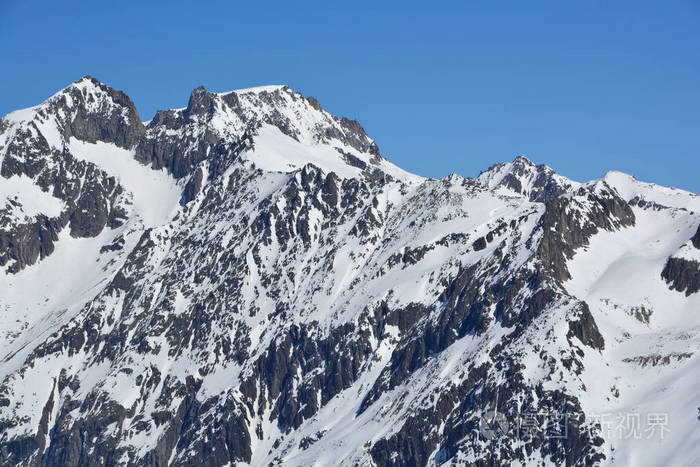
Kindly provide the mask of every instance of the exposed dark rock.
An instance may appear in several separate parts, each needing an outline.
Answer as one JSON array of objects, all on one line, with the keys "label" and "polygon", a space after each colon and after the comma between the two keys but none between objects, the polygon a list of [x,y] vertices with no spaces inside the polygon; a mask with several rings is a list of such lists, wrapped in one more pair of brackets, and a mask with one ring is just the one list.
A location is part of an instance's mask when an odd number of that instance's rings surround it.
[{"label": "exposed dark rock", "polygon": [[700,262],[677,257],[670,257],[667,261],[665,266],[660,276],[669,284],[669,288],[681,292],[685,292],[686,297],[700,291]]},{"label": "exposed dark rock", "polygon": [[[100,141],[113,143],[120,147],[129,149],[134,147],[142,137],[145,131],[137,111],[134,105],[127,95],[101,83],[94,78],[87,76],[75,83],[79,84],[88,84],[106,95],[108,99],[101,101],[91,92],[89,86],[82,91],[79,87],[68,87],[68,94],[73,101],[74,116],[66,122],[64,129],[64,137],[68,140],[71,136],[83,141],[94,143]],[[65,96],[61,96],[58,106],[67,106]]]},{"label": "exposed dark rock", "polygon": [[624,358],[622,361],[626,363],[632,363],[642,367],[653,366],[662,366],[671,364],[673,362],[677,362],[691,358],[695,354],[688,352],[675,352],[667,355],[654,354],[638,356],[631,358]]},{"label": "exposed dark rock", "polygon": [[697,231],[693,237],[692,236],[691,241],[694,247],[698,249],[700,249],[700,226],[699,224]]},{"label": "exposed dark rock", "polygon": [[344,160],[347,164],[360,169],[363,170],[367,168],[367,164],[359,158],[351,154],[341,150],[337,149],[342,155]]},{"label": "exposed dark rock", "polygon": [[196,170],[186,185],[181,199],[180,204],[184,206],[195,198],[199,193],[202,187],[203,181],[203,171],[200,167],[200,169]]},{"label": "exposed dark rock", "polygon": [[209,117],[214,111],[214,98],[203,86],[199,86],[192,91],[189,99],[187,108],[184,112],[184,116],[187,118],[200,117]]},{"label": "exposed dark rock", "polygon": [[54,251],[54,245],[58,238],[58,233],[68,221],[64,218],[50,219],[45,216],[39,216],[33,223],[16,225],[12,230],[0,230],[0,265],[10,264],[7,270],[11,273],[15,273],[49,255]]},{"label": "exposed dark rock", "polygon": [[475,251],[479,251],[485,249],[487,245],[486,239],[483,237],[479,237],[478,239],[473,242],[472,247],[473,247]]},{"label": "exposed dark rock", "polygon": [[[570,275],[565,262],[574,256],[575,250],[588,244],[588,239],[601,229],[610,231],[635,224],[635,216],[629,205],[619,197],[616,191],[606,185],[598,192],[589,188],[582,188],[577,191],[575,198],[551,197],[545,202],[545,212],[541,221],[542,225],[543,237],[538,248],[537,255],[552,272],[556,280],[563,281],[569,279]],[[578,203],[585,203],[587,210],[585,216],[579,212]]]},{"label": "exposed dark rock", "polygon": [[317,110],[322,110],[322,108],[320,104],[317,99],[312,96],[308,96],[310,97],[307,97],[307,100],[312,107]]},{"label": "exposed dark rock", "polygon": [[604,340],[592,316],[588,306],[585,302],[581,302],[578,312],[578,316],[576,320],[569,321],[569,330],[567,336],[570,338],[575,337],[585,345],[598,350],[603,350],[605,346]]}]

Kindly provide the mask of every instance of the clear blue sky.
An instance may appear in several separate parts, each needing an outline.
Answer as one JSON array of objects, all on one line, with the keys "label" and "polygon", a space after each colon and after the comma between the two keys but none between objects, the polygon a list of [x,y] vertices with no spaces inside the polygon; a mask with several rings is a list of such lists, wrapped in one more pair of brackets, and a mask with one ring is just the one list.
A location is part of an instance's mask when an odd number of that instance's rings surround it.
[{"label": "clear blue sky", "polygon": [[185,106],[191,89],[201,84],[216,92],[263,84],[287,84],[306,95],[314,95],[330,112],[358,119],[378,143],[383,154],[402,167],[425,176],[440,177],[452,172],[472,177],[491,164],[523,154],[538,163],[546,163],[564,175],[580,180],[596,178],[610,168],[625,171],[647,180],[700,192],[700,0],[638,1],[535,1],[387,3],[354,1],[342,2],[53,2],[0,0],[0,114],[35,104],[87,73],[131,95],[145,121],[158,109]]}]

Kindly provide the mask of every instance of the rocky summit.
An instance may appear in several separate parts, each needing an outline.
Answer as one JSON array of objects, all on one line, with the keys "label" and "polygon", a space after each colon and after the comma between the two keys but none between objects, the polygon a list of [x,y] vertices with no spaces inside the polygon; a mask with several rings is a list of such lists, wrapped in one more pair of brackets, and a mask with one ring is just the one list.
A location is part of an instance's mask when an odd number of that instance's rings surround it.
[{"label": "rocky summit", "polygon": [[357,121],[332,116],[315,100],[283,86],[267,86],[221,93],[195,88],[186,108],[161,111],[144,123],[129,96],[87,76],[37,106],[9,113],[0,122],[0,466],[137,465],[522,465],[693,464],[700,455],[700,196],[643,182],[617,171],[581,184],[523,158],[493,166],[475,178],[426,179],[406,172],[389,162]]}]

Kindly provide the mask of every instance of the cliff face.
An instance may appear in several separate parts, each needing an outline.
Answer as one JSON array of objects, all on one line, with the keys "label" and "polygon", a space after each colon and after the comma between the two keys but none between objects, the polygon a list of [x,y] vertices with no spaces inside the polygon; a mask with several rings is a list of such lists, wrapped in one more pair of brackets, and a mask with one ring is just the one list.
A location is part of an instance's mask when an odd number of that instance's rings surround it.
[{"label": "cliff face", "polygon": [[[83,78],[36,107],[10,114],[0,121],[0,357],[0,465],[312,464],[420,465],[464,461],[479,464],[545,461],[572,464],[610,463],[646,449],[636,437],[624,442],[607,433],[596,416],[628,407],[651,412],[657,399],[644,397],[651,365],[662,384],[695,363],[697,278],[690,265],[700,242],[700,200],[693,194],[642,183],[617,172],[581,185],[522,158],[492,167],[473,180],[453,175],[436,181],[408,174],[385,159],[358,122],[329,115],[318,102],[279,85],[216,94],[197,87],[185,109],[160,111],[144,126],[128,96],[91,78]],[[522,432],[522,419],[564,414],[565,437],[549,437],[542,419],[537,430]],[[496,434],[487,422],[495,412],[504,418]],[[692,392],[697,377],[679,382]],[[689,412],[676,403],[668,411]]]}]

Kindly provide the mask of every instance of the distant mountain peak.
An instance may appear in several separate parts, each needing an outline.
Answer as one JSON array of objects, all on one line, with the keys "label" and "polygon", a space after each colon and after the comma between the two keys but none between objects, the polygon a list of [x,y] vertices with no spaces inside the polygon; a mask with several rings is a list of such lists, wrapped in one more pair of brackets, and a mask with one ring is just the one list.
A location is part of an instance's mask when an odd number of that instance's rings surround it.
[{"label": "distant mountain peak", "polygon": [[515,158],[512,162],[515,164],[519,164],[523,165],[532,166],[534,167],[535,165],[530,159],[523,155],[519,155],[515,157]]},{"label": "distant mountain peak", "polygon": [[519,155],[511,162],[496,164],[479,174],[476,180],[490,189],[499,191],[505,194],[523,196],[533,201],[545,202],[550,196],[557,196],[580,186],[580,184],[558,174],[552,169],[545,165],[536,165],[523,155]]}]

